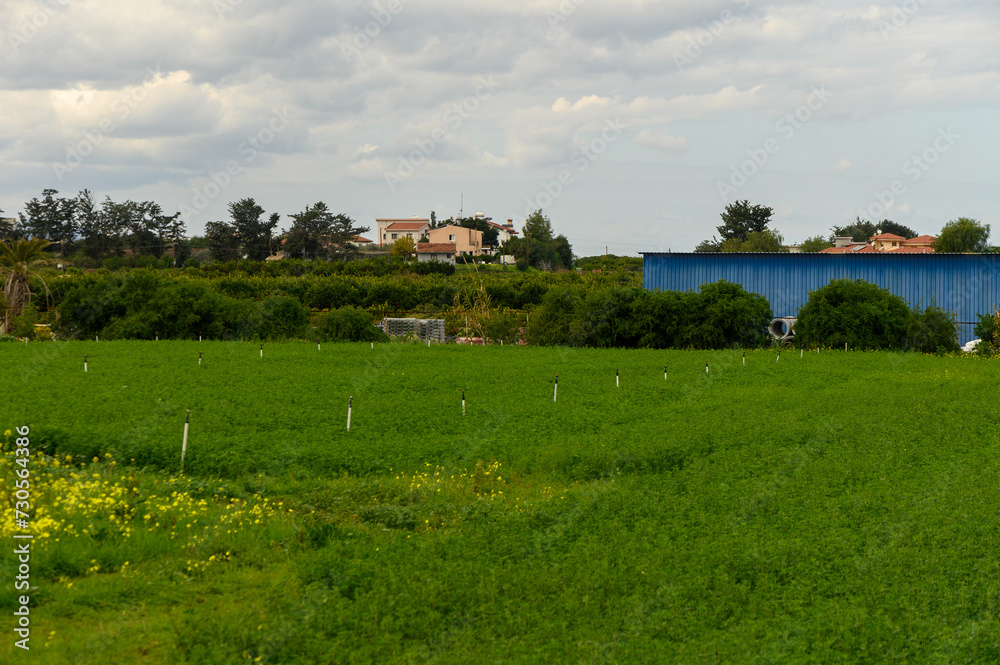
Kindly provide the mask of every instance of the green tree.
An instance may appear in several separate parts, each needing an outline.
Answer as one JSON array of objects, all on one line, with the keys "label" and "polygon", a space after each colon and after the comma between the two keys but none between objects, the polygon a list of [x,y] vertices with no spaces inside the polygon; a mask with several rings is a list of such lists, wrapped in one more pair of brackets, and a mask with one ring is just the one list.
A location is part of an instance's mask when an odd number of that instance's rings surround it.
[{"label": "green tree", "polygon": [[391,247],[391,256],[398,256],[407,259],[413,256],[416,250],[415,243],[412,237],[408,236],[405,236],[394,241]]},{"label": "green tree", "polygon": [[818,235],[807,239],[800,244],[800,252],[805,253],[816,253],[832,246],[832,244],[824,237]]},{"label": "green tree", "polygon": [[25,212],[19,214],[21,224],[29,236],[50,241],[50,245],[58,245],[58,251],[61,256],[65,256],[68,247],[76,236],[78,231],[75,218],[76,204],[75,199],[57,198],[58,191],[53,189],[44,189],[41,201],[37,197],[25,203]]},{"label": "green tree", "polygon": [[30,287],[31,280],[36,278],[41,282],[47,295],[50,290],[36,269],[49,264],[48,256],[45,250],[51,243],[46,240],[37,238],[29,240],[12,240],[8,242],[0,242],[0,275],[4,276],[3,293],[7,306],[4,323],[4,330],[10,330],[13,321],[31,301],[32,294]]},{"label": "green tree", "polygon": [[216,261],[222,262],[238,260],[240,255],[238,234],[234,225],[224,222],[217,221],[207,223],[205,227],[205,235],[212,258]]},{"label": "green tree", "polygon": [[715,253],[720,251],[721,246],[719,242],[713,239],[714,240],[703,240],[692,250],[696,253]]},{"label": "green tree", "polygon": [[732,238],[723,242],[719,248],[719,252],[789,252],[783,243],[783,239],[780,233],[773,229],[766,229],[760,232],[752,232],[747,235],[746,239],[742,241],[737,238]]},{"label": "green tree", "polygon": [[271,254],[274,237],[274,233],[281,215],[274,213],[266,220],[262,219],[266,212],[251,198],[246,198],[229,204],[229,209],[233,224],[238,235],[241,249],[248,259],[255,261],[262,261]]},{"label": "green tree", "polygon": [[331,219],[330,238],[330,257],[337,260],[348,260],[357,258],[360,253],[355,239],[362,234],[371,230],[369,226],[359,226],[353,218],[344,214],[337,214]]},{"label": "green tree", "polygon": [[716,227],[721,237],[721,243],[736,238],[741,241],[746,241],[751,233],[760,233],[766,231],[773,215],[773,208],[760,205],[751,205],[747,199],[729,204],[721,215],[723,224]]},{"label": "green tree", "polygon": [[307,206],[303,212],[289,216],[294,220],[292,226],[285,235],[283,248],[288,256],[315,259],[326,254],[326,247],[330,244],[334,217],[324,202],[319,202],[311,206]]},{"label": "green tree", "polygon": [[939,253],[986,253],[990,251],[989,239],[990,229],[989,224],[982,224],[976,220],[962,217],[947,223],[942,229],[937,240],[932,245],[935,251]]},{"label": "green tree", "polygon": [[543,242],[550,242],[553,238],[553,231],[551,223],[548,217],[544,216],[540,208],[529,215],[525,221],[522,230],[523,234],[527,237]]}]

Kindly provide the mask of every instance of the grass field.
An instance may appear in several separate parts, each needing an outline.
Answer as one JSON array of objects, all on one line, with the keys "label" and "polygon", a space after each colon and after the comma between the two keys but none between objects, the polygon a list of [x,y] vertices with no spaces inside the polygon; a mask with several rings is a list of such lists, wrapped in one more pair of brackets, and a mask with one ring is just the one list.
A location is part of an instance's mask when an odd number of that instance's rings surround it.
[{"label": "grass field", "polygon": [[[0,345],[4,387],[0,431],[31,427],[31,653],[15,648],[17,557],[1,558],[2,663],[244,663],[363,662],[1000,663],[1000,399],[1000,362],[885,353],[749,351],[701,352],[457,346],[265,344],[216,342],[74,342]],[[12,540],[16,433],[5,437],[0,535],[9,546]],[[191,409],[185,473],[180,475],[181,442],[186,410]],[[351,432],[346,431],[348,398],[353,397]]]}]

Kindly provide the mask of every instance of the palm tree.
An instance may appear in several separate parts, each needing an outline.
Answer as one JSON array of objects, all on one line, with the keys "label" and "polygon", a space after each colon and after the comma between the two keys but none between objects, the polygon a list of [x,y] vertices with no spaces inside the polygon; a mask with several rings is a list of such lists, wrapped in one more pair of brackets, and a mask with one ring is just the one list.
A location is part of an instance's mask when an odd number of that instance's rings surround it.
[{"label": "palm tree", "polygon": [[52,243],[43,239],[19,240],[12,240],[8,243],[0,242],[0,275],[6,275],[3,284],[3,294],[7,304],[6,315],[4,321],[4,330],[10,331],[14,317],[20,315],[23,309],[31,300],[30,280],[34,277],[38,277],[48,295],[49,291],[47,285],[35,269],[51,262],[44,250]]}]

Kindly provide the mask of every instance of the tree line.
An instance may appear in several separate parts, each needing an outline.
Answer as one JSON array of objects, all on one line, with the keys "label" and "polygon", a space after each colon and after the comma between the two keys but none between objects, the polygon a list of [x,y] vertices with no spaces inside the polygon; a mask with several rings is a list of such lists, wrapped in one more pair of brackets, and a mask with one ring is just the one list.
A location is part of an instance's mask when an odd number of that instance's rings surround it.
[{"label": "tree line", "polygon": [[[780,231],[770,226],[774,208],[742,200],[727,205],[721,215],[722,224],[716,227],[719,236],[699,243],[694,252],[789,252]],[[990,226],[970,218],[961,217],[945,224],[932,245],[935,252],[954,253],[991,253],[999,250],[989,244]],[[850,237],[853,242],[867,242],[872,236],[882,233],[894,234],[906,238],[912,238],[918,235],[913,229],[888,219],[875,222],[858,218],[854,223],[843,226],[833,226],[829,236],[816,235],[799,244],[799,252],[819,252],[834,245],[836,237]]]},{"label": "tree line", "polygon": [[127,254],[159,258],[169,254],[177,267],[190,257],[194,246],[208,247],[216,261],[232,261],[244,258],[259,262],[282,249],[290,257],[340,259],[353,258],[359,253],[354,239],[371,228],[359,225],[346,214],[334,214],[323,201],[309,206],[301,212],[289,215],[293,222],[290,228],[279,230],[280,213],[267,213],[252,197],[229,203],[230,220],[208,222],[203,238],[188,238],[186,226],[179,213],[168,214],[154,201],[113,201],[109,195],[99,203],[91,191],[84,189],[74,197],[62,197],[55,189],[44,189],[41,196],[27,201],[13,224],[0,224],[0,241],[16,241],[30,238],[48,241],[47,250],[61,257],[81,254],[95,261]]}]

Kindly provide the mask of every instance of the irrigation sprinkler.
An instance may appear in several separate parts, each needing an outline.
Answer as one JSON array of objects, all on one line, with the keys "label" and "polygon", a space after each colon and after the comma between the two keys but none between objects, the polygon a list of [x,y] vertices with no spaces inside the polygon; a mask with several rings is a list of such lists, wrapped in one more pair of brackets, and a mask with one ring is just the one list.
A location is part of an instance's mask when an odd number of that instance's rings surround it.
[{"label": "irrigation sprinkler", "polygon": [[848,350],[848,344],[849,343],[845,342],[845,352],[849,351]]},{"label": "irrigation sprinkler", "polygon": [[263,343],[260,343],[260,357],[262,360],[263,356]]},{"label": "irrigation sprinkler", "polygon": [[780,362],[780,350],[779,348],[776,358],[776,364],[779,360]]},{"label": "irrigation sprinkler", "polygon": [[668,369],[667,365],[664,365],[663,370],[664,368],[664,379],[666,382],[667,378],[667,369]]},{"label": "irrigation sprinkler", "polygon": [[87,354],[84,354],[84,372],[87,373],[88,371]]},{"label": "irrigation sprinkler", "polygon": [[802,358],[804,353],[803,349],[800,348],[800,358]]},{"label": "irrigation sprinkler", "polygon": [[705,369],[706,374],[710,373],[709,372],[709,364],[706,360]]},{"label": "irrigation sprinkler", "polygon": [[349,395],[349,402],[347,416],[347,430],[349,433],[351,424],[352,406],[353,397]]},{"label": "irrigation sprinkler", "polygon": [[99,335],[95,335],[95,343],[98,342],[99,342]]},{"label": "irrigation sprinkler", "polygon": [[199,351],[198,364],[200,367],[202,363],[202,351]]},{"label": "irrigation sprinkler", "polygon": [[199,343],[203,342],[202,341],[202,333],[203,332],[199,331]]},{"label": "irrigation sprinkler", "polygon": [[181,473],[183,474],[189,430],[189,422],[190,408],[186,412],[186,416],[183,433],[181,461]]},{"label": "irrigation sprinkler", "polygon": [[318,352],[319,351],[321,351],[321,343],[317,343]]},{"label": "irrigation sprinkler", "polygon": [[556,375],[555,378],[554,389],[553,398],[553,402],[555,403],[557,399],[558,381],[558,375]]},{"label": "irrigation sprinkler", "polygon": [[619,378],[619,370],[620,369],[616,368],[616,388],[620,387]]},{"label": "irrigation sprinkler", "polygon": [[742,363],[745,368],[746,365],[746,353],[745,349],[742,353]]},{"label": "irrigation sprinkler", "polygon": [[465,391],[463,388],[462,393],[462,415],[465,416],[466,414],[466,404],[465,395]]}]

